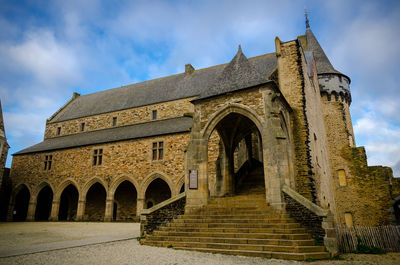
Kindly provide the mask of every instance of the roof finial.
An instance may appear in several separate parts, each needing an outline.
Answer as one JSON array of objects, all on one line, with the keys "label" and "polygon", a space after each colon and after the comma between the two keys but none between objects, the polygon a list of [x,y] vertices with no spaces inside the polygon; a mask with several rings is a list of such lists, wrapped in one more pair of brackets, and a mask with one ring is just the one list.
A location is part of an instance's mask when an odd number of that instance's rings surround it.
[{"label": "roof finial", "polygon": [[309,13],[308,9],[305,9],[305,13],[306,25],[306,29],[309,29],[310,27],[309,23],[308,14]]},{"label": "roof finial", "polygon": [[238,53],[242,53],[242,49],[240,44],[239,43],[238,52]]}]

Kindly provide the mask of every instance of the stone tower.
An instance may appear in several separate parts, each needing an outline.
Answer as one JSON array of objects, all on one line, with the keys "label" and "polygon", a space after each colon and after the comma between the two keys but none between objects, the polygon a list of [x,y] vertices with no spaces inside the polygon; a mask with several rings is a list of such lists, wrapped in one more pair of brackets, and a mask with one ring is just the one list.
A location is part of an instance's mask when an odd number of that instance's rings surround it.
[{"label": "stone tower", "polygon": [[1,185],[7,156],[9,147],[9,145],[8,145],[5,133],[4,123],[3,119],[1,102],[0,100],[0,185]]}]

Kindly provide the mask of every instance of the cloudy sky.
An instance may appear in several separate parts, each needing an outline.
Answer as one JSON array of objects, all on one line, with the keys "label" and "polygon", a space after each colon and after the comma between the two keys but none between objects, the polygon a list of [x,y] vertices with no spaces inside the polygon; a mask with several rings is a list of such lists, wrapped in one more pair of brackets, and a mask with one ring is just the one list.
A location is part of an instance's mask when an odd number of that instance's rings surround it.
[{"label": "cloudy sky", "polygon": [[[76,92],[85,94],[172,74],[183,72],[185,63],[191,63],[196,69],[230,61],[240,43],[247,57],[274,52],[274,39],[277,35],[282,41],[289,41],[305,33],[304,8],[310,9],[310,26],[336,69],[350,76],[353,101],[351,109],[357,145],[366,147],[369,165],[385,165],[394,167],[396,176],[400,177],[400,51],[400,1],[341,0],[319,1],[294,0],[266,1],[233,1],[200,1],[101,1],[97,0],[9,1],[0,0],[0,95],[8,140],[11,147],[10,154],[41,141],[43,137],[45,121]],[[8,156],[7,166],[11,165],[12,156]]]}]

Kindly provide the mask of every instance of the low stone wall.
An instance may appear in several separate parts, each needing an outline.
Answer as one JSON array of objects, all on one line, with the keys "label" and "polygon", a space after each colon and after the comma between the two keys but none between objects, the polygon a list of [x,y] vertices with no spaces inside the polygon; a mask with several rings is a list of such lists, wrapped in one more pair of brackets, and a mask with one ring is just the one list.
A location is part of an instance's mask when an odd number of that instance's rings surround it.
[{"label": "low stone wall", "polygon": [[286,204],[286,210],[290,215],[294,219],[298,222],[310,232],[315,240],[323,242],[322,241],[325,235],[325,231],[322,226],[323,217],[317,215],[308,209],[286,194],[284,192],[284,197]]},{"label": "low stone wall", "polygon": [[329,210],[323,209],[284,184],[282,188],[284,198],[286,203],[286,210],[294,220],[300,223],[311,233],[313,238],[319,243],[323,244],[332,257],[338,254],[338,248],[334,224],[333,215]]},{"label": "low stone wall", "polygon": [[160,226],[169,222],[173,219],[178,217],[180,215],[184,214],[184,210],[186,202],[186,196],[185,192],[158,204],[151,208],[143,210],[140,217],[140,233],[142,237],[150,234]]}]

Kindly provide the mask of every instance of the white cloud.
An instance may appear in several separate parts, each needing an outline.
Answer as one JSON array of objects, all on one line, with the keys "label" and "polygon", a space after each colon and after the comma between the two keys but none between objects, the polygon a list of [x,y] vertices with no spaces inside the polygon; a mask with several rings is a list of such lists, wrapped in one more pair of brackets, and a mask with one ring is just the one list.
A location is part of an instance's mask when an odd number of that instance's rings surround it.
[{"label": "white cloud", "polygon": [[46,31],[41,30],[34,32],[28,32],[23,43],[14,45],[8,47],[8,51],[12,60],[24,70],[33,74],[34,78],[45,85],[57,85],[58,82],[67,83],[77,82],[80,78],[80,71],[79,64],[73,51],[66,45],[57,41],[54,35],[51,31]]}]

